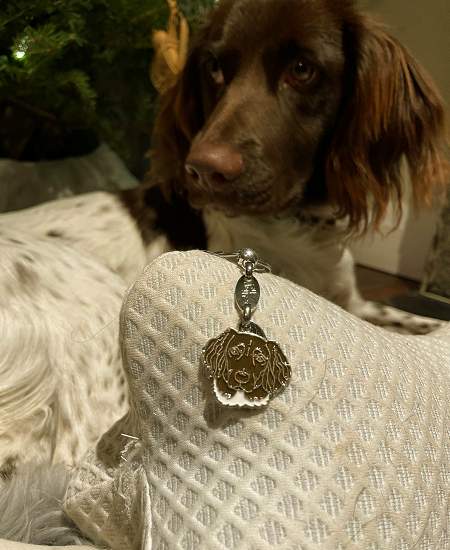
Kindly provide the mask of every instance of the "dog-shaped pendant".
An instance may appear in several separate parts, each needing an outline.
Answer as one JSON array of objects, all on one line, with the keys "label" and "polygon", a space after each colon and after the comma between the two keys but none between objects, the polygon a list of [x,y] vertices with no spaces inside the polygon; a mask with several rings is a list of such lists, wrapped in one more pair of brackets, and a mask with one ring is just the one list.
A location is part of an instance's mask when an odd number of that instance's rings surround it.
[{"label": "dog-shaped pendant", "polygon": [[230,328],[217,337],[210,340],[203,349],[203,362],[207,377],[213,381],[213,391],[219,402],[227,406],[254,407],[264,406],[282,389],[287,385],[291,376],[291,368],[285,356],[277,343],[266,339],[262,330],[253,322],[245,330],[250,332],[238,331]]}]

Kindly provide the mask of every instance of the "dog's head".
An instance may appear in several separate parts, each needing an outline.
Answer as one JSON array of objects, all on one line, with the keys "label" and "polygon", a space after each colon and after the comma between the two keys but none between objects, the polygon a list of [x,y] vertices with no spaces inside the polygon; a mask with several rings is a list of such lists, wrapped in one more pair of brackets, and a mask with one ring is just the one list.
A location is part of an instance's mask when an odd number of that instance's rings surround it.
[{"label": "dog's head", "polygon": [[268,341],[254,334],[238,332],[230,327],[222,335],[209,341],[204,351],[204,361],[208,377],[216,379],[217,386],[223,393],[232,396],[239,390],[247,394],[250,399],[261,399],[269,395],[274,395],[289,382],[291,370],[286,358],[276,342]]},{"label": "dog's head", "polygon": [[445,162],[442,152],[444,133],[444,112],[441,100],[429,77],[405,49],[378,24],[357,12],[350,0],[222,0],[194,39],[186,66],[176,86],[163,97],[155,128],[151,179],[168,192],[183,190],[195,207],[213,206],[233,214],[272,214],[312,204],[332,203],[339,215],[348,216],[352,227],[366,226],[369,219],[376,224],[381,220],[389,201],[401,199],[401,167],[403,157],[407,160],[417,203],[426,203],[445,180]]}]

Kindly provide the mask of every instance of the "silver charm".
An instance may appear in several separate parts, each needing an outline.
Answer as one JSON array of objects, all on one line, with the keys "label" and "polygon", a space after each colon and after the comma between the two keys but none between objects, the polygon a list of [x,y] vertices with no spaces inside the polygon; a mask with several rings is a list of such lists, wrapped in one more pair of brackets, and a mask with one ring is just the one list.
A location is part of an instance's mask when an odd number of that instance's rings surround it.
[{"label": "silver charm", "polygon": [[217,337],[210,340],[203,349],[202,359],[206,374],[212,381],[214,394],[221,404],[231,406],[256,407],[265,405],[288,384],[291,376],[291,369],[284,354],[276,342],[267,340],[263,331],[251,318],[257,306],[260,296],[260,286],[252,273],[261,273],[270,271],[270,266],[260,261],[252,249],[244,249],[235,254],[218,254],[234,262],[244,271],[244,275],[238,280],[235,291],[235,303],[241,318],[238,330],[230,328]]},{"label": "silver charm", "polygon": [[249,277],[244,275],[238,280],[235,291],[235,301],[241,313],[244,313],[246,306],[250,306],[251,312],[254,313],[260,297],[260,289],[258,281],[253,276]]}]

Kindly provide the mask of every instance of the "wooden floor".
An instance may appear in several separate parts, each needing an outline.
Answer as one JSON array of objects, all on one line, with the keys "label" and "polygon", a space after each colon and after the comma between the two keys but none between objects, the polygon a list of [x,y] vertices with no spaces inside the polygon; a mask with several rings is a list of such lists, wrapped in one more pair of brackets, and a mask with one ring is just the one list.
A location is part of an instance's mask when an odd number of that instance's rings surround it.
[{"label": "wooden floor", "polygon": [[381,303],[393,306],[397,308],[413,314],[446,321],[450,321],[450,303],[443,300],[425,296],[420,293],[420,283],[397,276],[389,274],[369,268],[359,266],[355,269],[360,291],[364,298]]},{"label": "wooden floor", "polygon": [[419,290],[420,283],[361,266],[357,266],[356,272],[359,288],[364,298],[380,302],[386,302],[395,297]]}]

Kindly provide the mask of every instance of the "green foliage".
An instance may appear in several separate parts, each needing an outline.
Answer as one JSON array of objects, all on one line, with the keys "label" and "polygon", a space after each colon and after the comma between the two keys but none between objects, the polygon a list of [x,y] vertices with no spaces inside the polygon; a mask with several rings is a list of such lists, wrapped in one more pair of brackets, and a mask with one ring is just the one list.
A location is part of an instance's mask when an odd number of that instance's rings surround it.
[{"label": "green foliage", "polygon": [[[0,127],[0,154],[26,159],[29,141],[47,125],[52,135],[62,137],[70,130],[93,129],[98,137],[113,146],[129,166],[136,172],[144,149],[147,144],[157,95],[149,82],[149,69],[152,55],[151,44],[152,28],[166,28],[168,13],[166,0],[0,0]],[[193,22],[200,12],[213,4],[215,0],[181,0],[180,7]],[[17,127],[23,128],[23,136],[18,132]]]}]

